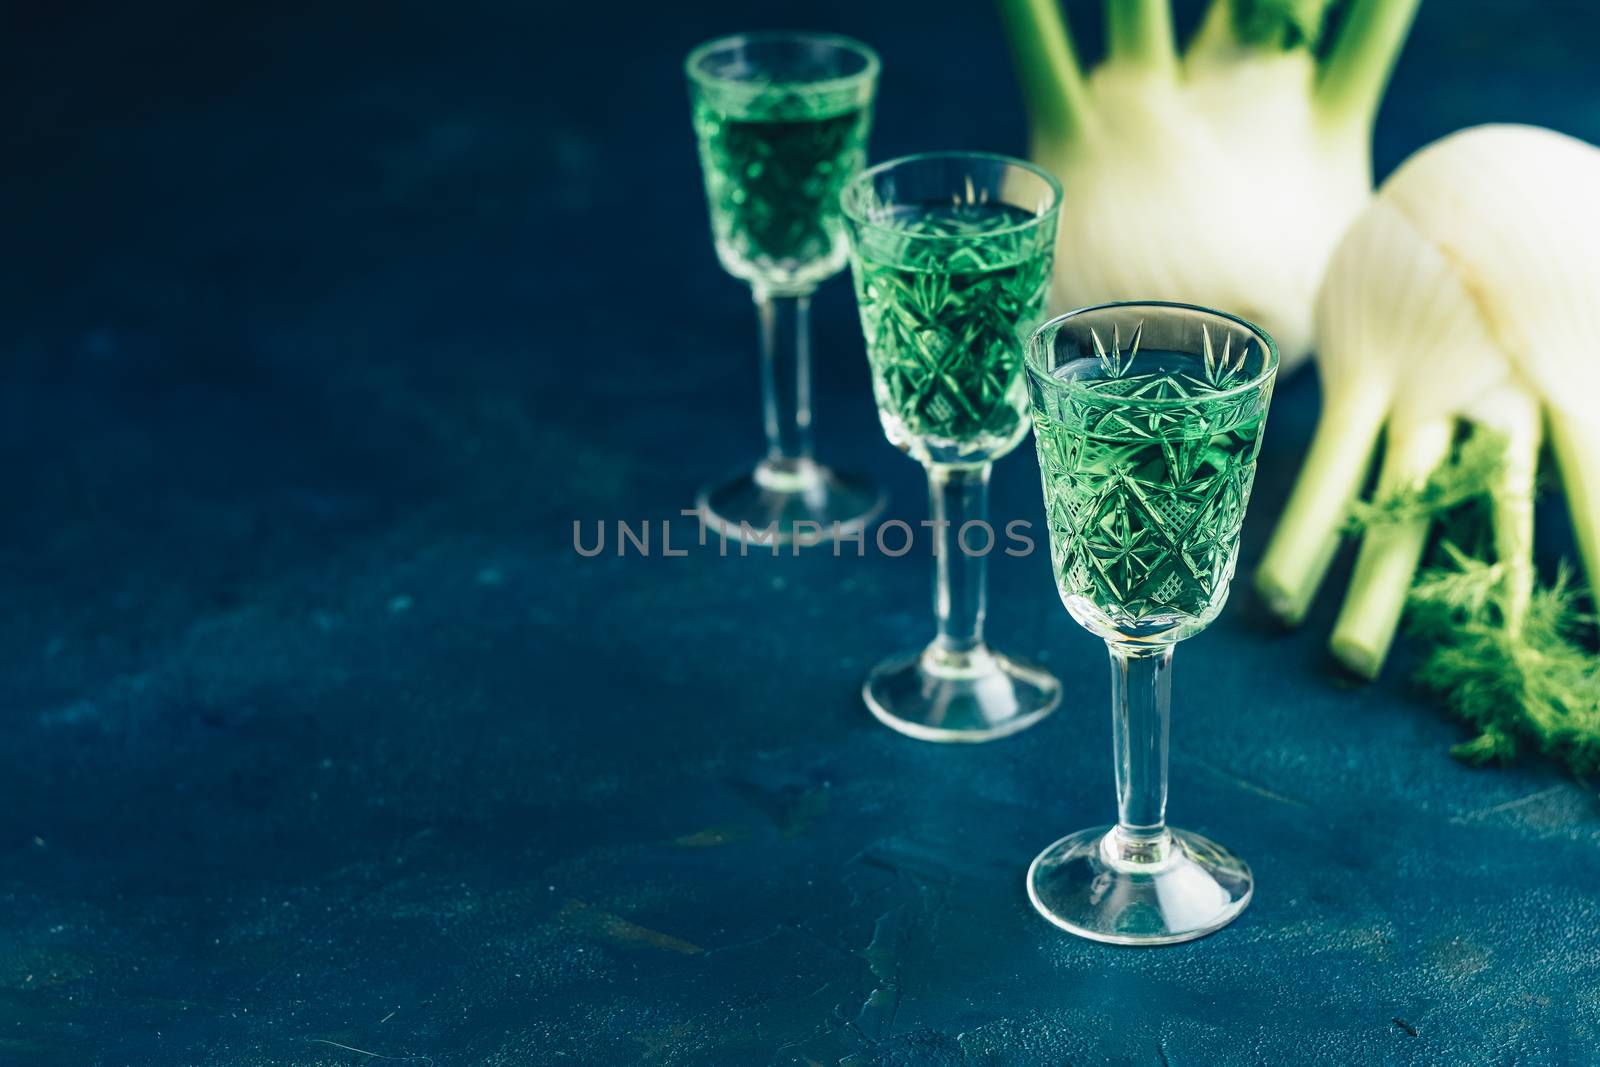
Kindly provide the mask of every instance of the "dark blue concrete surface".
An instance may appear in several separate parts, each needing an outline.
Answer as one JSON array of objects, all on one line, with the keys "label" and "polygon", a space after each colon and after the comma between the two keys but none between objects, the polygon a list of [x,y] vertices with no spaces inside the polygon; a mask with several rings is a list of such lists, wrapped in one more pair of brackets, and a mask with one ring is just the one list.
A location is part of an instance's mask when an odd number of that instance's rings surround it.
[{"label": "dark blue concrete surface", "polygon": [[[1042,557],[994,560],[991,632],[997,644],[1048,663],[1065,679],[1064,708],[1025,736],[973,750],[914,744],[874,724],[855,694],[871,661],[928,636],[925,559],[576,558],[571,520],[665,518],[758,443],[751,310],[710,251],[677,63],[692,42],[733,28],[804,24],[852,32],[878,45],[886,61],[875,156],[940,145],[1021,150],[1020,109],[987,5],[701,4],[692,12],[593,4],[145,5],[11,8],[0,71],[8,120],[0,130],[0,445],[8,478],[0,531],[8,609],[1,613],[0,1064],[493,1064],[1590,1063],[1600,1038],[1600,815],[1592,789],[1543,764],[1472,771],[1445,755],[1460,733],[1404,685],[1403,662],[1370,688],[1342,683],[1321,652],[1332,601],[1298,635],[1275,632],[1245,593],[1178,657],[1171,815],[1249,857],[1258,897],[1239,923],[1207,941],[1154,952],[1115,950],[1073,940],[1031,914],[1021,874],[1043,844],[1111,812],[1106,683],[1100,650],[1060,609]],[[1376,136],[1381,170],[1429,138],[1477,119],[1531,119],[1600,140],[1600,92],[1590,54],[1600,21],[1586,6],[1429,0]],[[924,517],[918,470],[880,441],[847,285],[834,282],[818,302],[819,423],[826,454],[881,476],[902,519]],[[1244,550],[1249,566],[1283,497],[1315,416],[1315,384],[1303,375],[1280,390]],[[1023,449],[995,473],[996,516],[1042,519],[1033,460]],[[1563,547],[1559,508],[1541,513],[1550,558]]]}]

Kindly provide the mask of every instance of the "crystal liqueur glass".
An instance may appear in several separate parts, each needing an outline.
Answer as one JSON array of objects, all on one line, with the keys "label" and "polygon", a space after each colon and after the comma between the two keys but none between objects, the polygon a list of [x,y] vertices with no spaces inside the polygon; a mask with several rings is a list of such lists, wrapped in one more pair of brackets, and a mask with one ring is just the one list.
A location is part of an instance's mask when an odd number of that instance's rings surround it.
[{"label": "crystal liqueur glass", "polygon": [[1074,620],[1106,641],[1110,652],[1118,823],[1067,835],[1037,856],[1028,873],[1029,898],[1046,918],[1081,937],[1122,944],[1162,944],[1198,938],[1230,922],[1250,900],[1253,879],[1245,863],[1222,846],[1165,824],[1172,652],[1174,644],[1205,629],[1226,602],[1278,361],[1275,343],[1257,327],[1223,313],[1183,305],[1129,303],[1084,309],[1050,321],[1033,336],[1028,349],[1028,374],[1055,579],[1061,597]]},{"label": "crystal liqueur glass", "polygon": [[984,642],[987,555],[996,546],[986,504],[991,464],[1015,449],[1028,427],[1023,351],[1028,334],[1045,316],[1061,190],[1054,178],[1027,163],[982,153],[939,153],[896,160],[866,171],[847,187],[843,196],[854,282],[881,423],[889,440],[925,465],[930,485],[937,635],[927,648],[883,662],[870,674],[863,688],[866,704],[882,722],[910,736],[937,741],[980,741],[1011,734],[1044,717],[1059,701],[1060,684],[1048,673],[990,650]]},{"label": "crystal liqueur glass", "polygon": [[880,491],[863,480],[838,474],[814,462],[811,429],[809,301],[815,286],[842,270],[848,257],[838,203],[840,190],[863,166],[880,60],[869,47],[843,37],[785,33],[730,36],[703,44],[688,56],[686,68],[716,251],[724,269],[751,286],[760,324],[762,393],[768,454],[752,470],[701,491],[696,502],[704,521],[728,538],[780,541],[831,534],[835,522],[844,533],[862,529],[884,506]]}]

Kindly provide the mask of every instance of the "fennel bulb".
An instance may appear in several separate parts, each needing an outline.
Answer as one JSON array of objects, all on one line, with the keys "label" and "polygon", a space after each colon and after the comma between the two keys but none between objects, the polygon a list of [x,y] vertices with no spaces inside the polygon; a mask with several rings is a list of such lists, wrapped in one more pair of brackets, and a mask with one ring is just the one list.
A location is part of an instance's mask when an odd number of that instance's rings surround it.
[{"label": "fennel bulb", "polygon": [[1305,359],[1313,341],[1312,305],[1329,253],[1371,194],[1370,137],[1373,115],[1420,0],[1352,0],[1326,57],[1316,55],[1322,26],[1333,0],[1215,0],[1185,54],[1177,54],[1167,0],[1107,0],[1108,56],[1089,76],[1082,75],[1057,0],[998,0],[1029,106],[1033,158],[1064,183],[1053,302],[1060,309],[1113,300],[1162,298],[1224,308],[1262,325],[1278,342],[1286,371]]},{"label": "fennel bulb", "polygon": [[[1591,350],[1600,328],[1600,149],[1546,129],[1498,124],[1461,131],[1420,150],[1389,178],[1334,251],[1315,307],[1324,409],[1304,467],[1257,573],[1257,587],[1280,618],[1301,621],[1331,561],[1351,513],[1365,530],[1351,582],[1330,643],[1336,658],[1360,676],[1376,676],[1408,603],[1434,644],[1422,674],[1484,731],[1465,754],[1496,757],[1513,751],[1519,730],[1584,766],[1600,758],[1600,661],[1572,640],[1582,624],[1563,581],[1539,589],[1533,562],[1533,496],[1544,425],[1549,429],[1582,558],[1592,579],[1600,570],[1600,361]],[[1445,524],[1445,566],[1417,576],[1436,520]],[[1381,432],[1385,443],[1373,501],[1356,504]]]}]

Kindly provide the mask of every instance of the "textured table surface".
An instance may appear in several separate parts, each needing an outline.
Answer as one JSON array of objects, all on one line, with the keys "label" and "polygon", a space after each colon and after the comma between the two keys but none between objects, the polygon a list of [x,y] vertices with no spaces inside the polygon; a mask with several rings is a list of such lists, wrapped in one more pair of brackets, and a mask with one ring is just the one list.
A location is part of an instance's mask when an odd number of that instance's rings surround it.
[{"label": "textured table surface", "polygon": [[[1369,688],[1342,682],[1321,651],[1334,603],[1326,597],[1303,634],[1278,633],[1242,587],[1219,623],[1178,652],[1171,816],[1249,858],[1259,890],[1240,922],[1208,940],[1159,951],[1115,950],[1071,939],[1033,915],[1021,886],[1027,861],[1057,835],[1108,818],[1112,801],[1103,653],[1061,610],[1042,557],[994,560],[991,637],[1061,673],[1063,708],[1024,736],[970,750],[913,743],[874,724],[856,694],[874,659],[928,637],[926,559],[576,557],[570,522],[673,517],[700,482],[755,454],[758,443],[752,313],[710,252],[678,61],[696,39],[755,24],[835,27],[878,44],[886,60],[875,156],[934,146],[1022,149],[1020,107],[987,5],[878,4],[701,5],[696,15],[583,4],[277,5],[270,15],[185,3],[21,11],[0,70],[11,120],[0,135],[0,349],[4,354],[0,761],[0,1061],[9,1064],[853,1064],[1594,1062],[1600,1037],[1600,817],[1594,792],[1545,764],[1472,771],[1445,754],[1461,733],[1407,687],[1403,660]],[[1600,91],[1589,54],[1600,19],[1571,3],[1536,19],[1509,3],[1429,1],[1379,126],[1380,171],[1429,138],[1477,119],[1525,119],[1600,140]],[[891,516],[924,517],[920,472],[880,439],[847,284],[833,282],[817,303],[818,419],[825,457],[872,472],[892,489]],[[1244,567],[1257,555],[1315,419],[1316,385],[1301,375],[1280,390],[1246,537]],[[995,517],[1043,521],[1034,462],[1025,447],[995,471]],[[1547,559],[1564,550],[1561,511],[1541,511]]]}]

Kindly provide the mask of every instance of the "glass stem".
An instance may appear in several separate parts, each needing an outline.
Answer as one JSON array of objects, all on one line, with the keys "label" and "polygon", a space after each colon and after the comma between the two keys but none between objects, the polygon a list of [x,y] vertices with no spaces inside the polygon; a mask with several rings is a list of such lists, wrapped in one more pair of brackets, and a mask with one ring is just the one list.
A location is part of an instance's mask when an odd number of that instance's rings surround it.
[{"label": "glass stem", "polygon": [[[986,572],[988,551],[993,548],[992,530],[987,530],[990,463],[975,467],[928,466],[935,574],[934,605],[938,626],[935,648],[956,657],[963,657],[983,647],[983,626],[986,610]],[[969,531],[966,539],[972,554],[960,548],[960,531],[965,524],[974,522],[984,524]]]},{"label": "glass stem", "polygon": [[1112,674],[1114,750],[1119,819],[1110,841],[1114,859],[1130,864],[1147,865],[1165,860],[1171,840],[1165,824],[1167,786],[1172,645],[1143,646],[1108,641]]},{"label": "glass stem", "polygon": [[767,465],[791,474],[812,458],[809,292],[775,292],[756,286],[753,290],[761,334],[761,375],[764,423],[768,446]]}]

